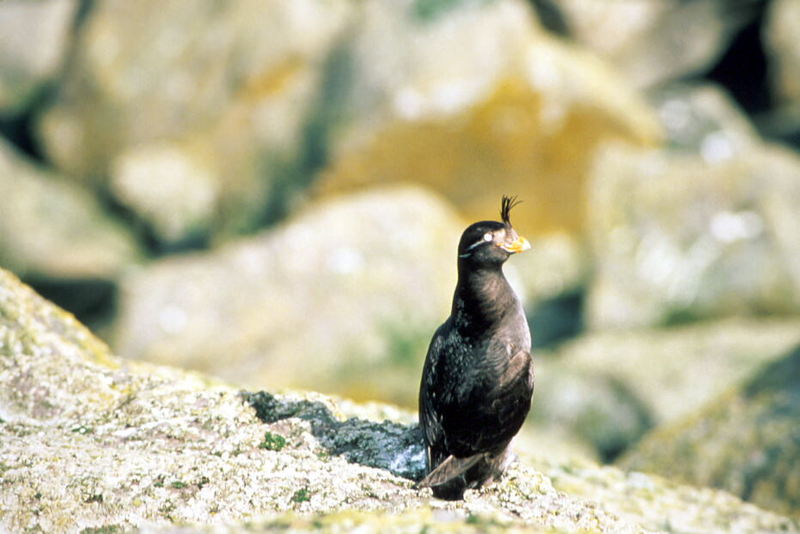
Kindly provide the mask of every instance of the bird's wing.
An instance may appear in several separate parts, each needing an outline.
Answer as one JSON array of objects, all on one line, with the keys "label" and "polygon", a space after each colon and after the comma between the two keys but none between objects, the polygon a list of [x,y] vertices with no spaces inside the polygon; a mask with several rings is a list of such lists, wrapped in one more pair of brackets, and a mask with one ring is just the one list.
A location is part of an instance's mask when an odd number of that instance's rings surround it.
[{"label": "bird's wing", "polygon": [[418,488],[437,486],[445,483],[461,475],[471,468],[479,461],[484,458],[485,454],[481,453],[464,458],[460,458],[450,455],[417,484]]},{"label": "bird's wing", "polygon": [[444,436],[440,411],[435,409],[433,397],[436,393],[435,388],[440,379],[437,375],[437,363],[441,355],[444,344],[444,336],[443,331],[446,325],[442,325],[435,333],[430,343],[424,366],[420,388],[419,399],[419,422],[425,438],[425,442],[428,447],[429,463],[429,468],[442,459],[431,457],[431,448],[437,450],[443,448]]},{"label": "bird's wing", "polygon": [[495,452],[505,447],[521,427],[529,411],[533,386],[532,362],[529,350],[517,349],[511,358],[506,361],[503,367],[497,370],[496,378],[491,388],[484,391],[481,401],[472,402],[468,410],[448,414],[453,421],[447,420],[442,423],[447,430],[447,449],[463,456],[484,452]]},{"label": "bird's wing", "polygon": [[499,378],[497,391],[504,391],[510,388],[514,388],[517,384],[526,385],[532,389],[533,385],[534,375],[531,355],[529,350],[519,348],[507,362],[506,366]]}]

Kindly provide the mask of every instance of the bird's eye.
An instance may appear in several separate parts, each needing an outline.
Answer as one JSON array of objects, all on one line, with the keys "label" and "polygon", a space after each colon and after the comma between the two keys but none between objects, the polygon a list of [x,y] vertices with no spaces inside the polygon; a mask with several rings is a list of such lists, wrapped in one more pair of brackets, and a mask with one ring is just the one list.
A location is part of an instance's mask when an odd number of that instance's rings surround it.
[{"label": "bird's eye", "polygon": [[486,232],[483,237],[484,241],[492,241],[493,239],[493,234],[490,232]]}]

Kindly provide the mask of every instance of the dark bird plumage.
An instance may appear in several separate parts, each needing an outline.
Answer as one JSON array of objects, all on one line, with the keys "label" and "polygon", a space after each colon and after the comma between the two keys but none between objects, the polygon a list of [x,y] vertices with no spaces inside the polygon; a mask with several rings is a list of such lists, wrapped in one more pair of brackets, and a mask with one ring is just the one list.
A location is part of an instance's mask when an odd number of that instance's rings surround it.
[{"label": "dark bird plumage", "polygon": [[417,485],[432,488],[438,498],[461,499],[466,488],[476,488],[498,479],[510,461],[509,442],[519,430],[530,408],[533,386],[533,367],[530,353],[531,339],[525,315],[520,302],[504,276],[501,267],[511,254],[531,248],[528,242],[512,228],[509,211],[518,203],[514,198],[503,196],[501,208],[501,222],[485,221],[472,224],[463,232],[458,248],[458,281],[449,318],[436,330],[429,347],[423,370],[419,398],[419,417],[427,450],[427,476]]}]

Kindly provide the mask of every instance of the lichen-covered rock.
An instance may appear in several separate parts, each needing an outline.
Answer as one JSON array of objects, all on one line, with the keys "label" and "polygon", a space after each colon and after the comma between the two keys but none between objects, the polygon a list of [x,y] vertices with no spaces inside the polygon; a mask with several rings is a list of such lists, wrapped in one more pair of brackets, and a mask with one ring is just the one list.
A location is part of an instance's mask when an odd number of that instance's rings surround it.
[{"label": "lichen-covered rock", "polygon": [[[378,530],[435,528],[480,531],[504,528],[566,532],[658,532],[677,527],[687,531],[799,532],[795,521],[747,505],[725,493],[679,486],[642,474],[626,475],[617,470],[582,462],[537,462],[546,475],[522,461],[514,465],[499,484],[479,492],[469,491],[464,502],[443,502],[411,487],[422,463],[418,432],[410,417],[390,407],[360,406],[315,394],[243,394],[228,386],[184,371],[115,359],[104,346],[70,316],[46,302],[6,271],[0,271],[0,508],[0,530],[9,531],[86,532],[211,530],[221,532],[288,528],[339,531],[361,527]],[[569,490],[558,491],[551,480]]]},{"label": "lichen-covered rock", "polygon": [[723,137],[705,153],[639,151],[620,146],[610,147],[603,153],[595,168],[589,195],[590,236],[595,262],[595,273],[589,291],[587,307],[588,324],[593,327],[624,327],[650,325],[737,314],[800,312],[800,243],[795,232],[800,225],[800,156],[780,146],[758,145],[740,150]]},{"label": "lichen-covered rock", "polygon": [[24,109],[45,83],[51,81],[58,72],[67,49],[69,33],[78,2],[74,0],[45,0],[33,2],[22,0],[11,0],[0,3],[0,116],[15,115]]},{"label": "lichen-covered rock", "polygon": [[532,422],[546,429],[553,427],[592,446],[606,460],[629,447],[654,426],[676,421],[693,413],[766,364],[775,361],[800,342],[800,318],[789,319],[732,319],[682,326],[663,330],[611,331],[590,333],[565,344],[554,352],[539,352],[537,363],[537,387]]},{"label": "lichen-covered rock", "polygon": [[745,2],[737,3],[724,0],[704,0],[693,2],[674,0],[624,2],[588,2],[584,0],[555,0],[553,4],[558,6],[569,34],[578,41],[610,61],[621,70],[632,84],[638,87],[648,87],[708,70],[719,59],[735,33],[747,20],[755,15],[755,10]]},{"label": "lichen-covered rock", "polygon": [[[48,157],[60,168],[86,181],[101,182],[111,178],[111,190],[118,200],[151,224],[156,237],[167,243],[220,227],[238,230],[253,228],[264,217],[274,188],[281,188],[301,154],[307,117],[317,101],[323,65],[351,11],[351,3],[316,0],[281,1],[239,0],[219,4],[211,0],[187,4],[167,4],[150,0],[132,3],[112,0],[92,4],[78,38],[74,61],[50,108],[42,115],[38,130]],[[182,200],[182,194],[204,200],[193,209]]]},{"label": "lichen-covered rock", "polygon": [[136,260],[138,249],[132,236],[122,225],[111,218],[88,191],[60,176],[44,170],[29,162],[10,145],[0,139],[0,197],[2,204],[0,211],[0,265],[22,275],[40,278],[112,280],[124,266]]},{"label": "lichen-covered rock", "polygon": [[[639,145],[655,144],[662,134],[656,118],[642,100],[598,58],[555,39],[538,26],[525,1],[503,0],[492,2],[427,2],[391,0],[362,3],[362,13],[347,48],[351,57],[352,81],[343,99],[343,116],[348,118],[337,130],[327,167],[321,173],[319,191],[337,191],[377,183],[413,180],[428,185],[447,197],[468,220],[479,220],[496,211],[496,200],[502,193],[514,193],[527,202],[515,211],[515,225],[528,234],[540,235],[559,230],[575,233],[583,226],[584,182],[596,148],[612,138]],[[423,9],[433,3],[438,9]]]},{"label": "lichen-covered rock", "polygon": [[443,201],[420,188],[388,188],[320,202],[280,227],[216,250],[157,261],[126,278],[122,284],[115,348],[124,356],[202,370],[251,387],[295,386],[330,392],[337,391],[358,398],[377,398],[414,405],[422,359],[434,328],[446,317],[456,277],[456,245],[464,225]]},{"label": "lichen-covered rock", "polygon": [[658,430],[644,440],[629,454],[620,463],[627,468],[658,472],[688,483],[722,488],[765,507],[796,515],[800,510],[800,387],[800,346],[782,358],[767,365],[738,388],[721,396],[704,409],[670,426]]}]

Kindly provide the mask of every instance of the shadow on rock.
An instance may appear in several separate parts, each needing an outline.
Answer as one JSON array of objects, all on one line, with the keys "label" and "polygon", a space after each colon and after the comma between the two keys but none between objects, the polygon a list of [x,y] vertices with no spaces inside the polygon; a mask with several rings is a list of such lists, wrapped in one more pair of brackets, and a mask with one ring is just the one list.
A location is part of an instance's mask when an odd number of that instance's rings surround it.
[{"label": "shadow on rock", "polygon": [[308,400],[294,401],[280,399],[264,391],[254,392],[242,392],[242,398],[255,409],[257,417],[265,423],[270,423],[289,418],[299,418],[310,422],[312,433],[329,454],[342,456],[350,462],[387,470],[395,475],[415,481],[419,480],[424,476],[425,464],[425,455],[421,430],[417,424],[404,425],[388,421],[384,421],[380,423],[354,417],[343,421],[338,420],[322,402]]}]

